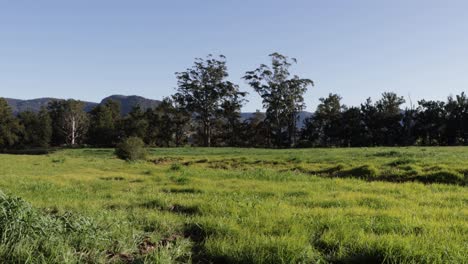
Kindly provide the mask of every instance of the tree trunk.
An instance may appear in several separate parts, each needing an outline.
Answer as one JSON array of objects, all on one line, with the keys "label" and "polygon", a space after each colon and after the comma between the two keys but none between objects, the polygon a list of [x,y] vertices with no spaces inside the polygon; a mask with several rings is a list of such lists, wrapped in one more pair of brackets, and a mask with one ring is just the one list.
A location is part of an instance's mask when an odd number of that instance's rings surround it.
[{"label": "tree trunk", "polygon": [[297,139],[296,126],[297,128],[296,114],[294,114],[293,125],[292,129],[294,130],[292,130],[293,136],[293,146],[296,145]]},{"label": "tree trunk", "polygon": [[204,139],[203,139],[205,148],[206,147],[211,147],[211,128],[209,122],[205,121],[203,127],[203,134]]},{"label": "tree trunk", "polygon": [[72,117],[72,124],[71,139],[71,144],[72,146],[75,145],[76,137],[76,124],[75,117]]},{"label": "tree trunk", "polygon": [[276,113],[276,141],[277,147],[280,147],[281,145],[281,135],[282,129],[280,123],[281,123],[279,117],[278,113]]},{"label": "tree trunk", "polygon": [[211,135],[212,131],[211,130],[211,126],[208,127],[208,131],[207,146],[210,147],[211,147]]}]

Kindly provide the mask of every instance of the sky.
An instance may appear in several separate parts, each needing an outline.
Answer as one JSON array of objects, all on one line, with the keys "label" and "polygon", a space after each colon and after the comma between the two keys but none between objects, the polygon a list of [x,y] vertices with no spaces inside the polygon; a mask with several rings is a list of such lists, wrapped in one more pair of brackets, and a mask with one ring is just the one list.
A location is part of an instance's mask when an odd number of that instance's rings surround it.
[{"label": "sky", "polygon": [[322,0],[166,0],[0,0],[0,96],[23,99],[43,97],[70,98],[98,102],[103,98],[113,94],[138,95],[154,99],[161,99],[174,93],[177,83],[174,73],[191,67],[195,58],[213,54],[226,55],[230,81],[238,83],[241,89],[250,93],[243,111],[254,111],[262,108],[261,99],[241,78],[245,72],[270,62],[268,55],[277,52],[297,59],[298,63],[291,68],[291,73],[314,80],[315,84],[305,95],[307,111],[313,111],[321,98],[331,93],[339,93],[346,105],[357,106],[368,98],[378,99],[382,92],[393,91],[415,103],[421,98],[439,100],[468,90],[468,1],[400,0]]}]

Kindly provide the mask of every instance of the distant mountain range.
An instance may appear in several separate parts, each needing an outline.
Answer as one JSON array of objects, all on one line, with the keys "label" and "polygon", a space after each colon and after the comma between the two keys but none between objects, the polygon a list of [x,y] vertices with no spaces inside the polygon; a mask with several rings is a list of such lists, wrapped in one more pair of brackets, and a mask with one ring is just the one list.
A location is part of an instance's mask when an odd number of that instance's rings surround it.
[{"label": "distant mountain range", "polygon": [[130,96],[118,95],[113,95],[102,99],[101,104],[107,102],[105,101],[111,100],[119,102],[121,107],[121,113],[123,116],[127,114],[131,111],[134,106],[138,106],[139,105],[144,110],[157,107],[161,102],[162,101],[158,100],[149,99],[139,96],[134,95]]},{"label": "distant mountain range", "polygon": [[[89,112],[95,107],[100,104],[102,104],[109,100],[113,100],[119,102],[121,106],[121,112],[122,116],[123,116],[129,113],[133,107],[138,105],[144,110],[158,106],[162,102],[158,100],[149,99],[139,96],[112,95],[105,98],[99,103],[83,101],[85,104],[85,111]],[[12,110],[15,115],[21,112],[28,111],[32,111],[37,112],[43,107],[47,107],[50,101],[58,100],[62,100],[64,99],[48,98],[40,98],[27,100],[13,99],[9,98],[5,98]],[[299,113],[298,127],[303,127],[303,123],[305,119],[312,116],[312,113],[303,111]],[[256,112],[244,112],[241,116],[241,120],[246,120],[252,117]]]},{"label": "distant mountain range", "polygon": [[[133,107],[138,105],[144,109],[153,108],[159,105],[162,101],[149,99],[139,96],[112,95],[103,99],[100,103],[91,102],[83,101],[85,104],[84,110],[88,112],[98,105],[104,103],[109,100],[113,100],[119,102],[121,105],[121,114],[125,115],[129,113]],[[40,98],[27,100],[13,99],[9,98],[5,98],[8,103],[12,109],[13,113],[16,114],[26,111],[32,111],[37,112],[43,107],[47,107],[50,101],[58,100],[62,100],[64,99],[48,98]]]},{"label": "distant mountain range", "polygon": [[[15,115],[22,112],[26,111],[30,111],[37,112],[43,107],[47,107],[47,106],[51,101],[58,100],[62,100],[64,99],[48,98],[41,98],[26,100],[8,98],[4,98],[7,102]],[[84,102],[85,104],[85,111],[89,111],[93,108],[98,105],[98,103],[88,102]]]}]

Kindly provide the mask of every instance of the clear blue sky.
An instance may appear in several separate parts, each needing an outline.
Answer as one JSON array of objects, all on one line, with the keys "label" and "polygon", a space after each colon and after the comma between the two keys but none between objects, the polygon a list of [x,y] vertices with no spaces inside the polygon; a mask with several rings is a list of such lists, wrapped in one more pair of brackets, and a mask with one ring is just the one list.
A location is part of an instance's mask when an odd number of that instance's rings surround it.
[{"label": "clear blue sky", "polygon": [[318,99],[332,92],[342,95],[347,105],[358,105],[368,97],[377,98],[383,91],[394,91],[406,97],[409,93],[414,101],[421,98],[444,100],[448,94],[457,94],[468,89],[468,1],[416,0],[369,1],[339,0],[287,0],[184,0],[163,1],[151,0],[0,0],[0,96],[17,98],[56,97],[98,101],[111,94],[135,94],[156,99],[172,94],[176,85],[174,73],[191,66],[195,57],[203,57],[209,53],[227,55],[230,79],[250,92],[248,104],[244,108],[245,112],[261,108],[261,100],[240,78],[245,71],[253,69],[259,64],[268,62],[267,55],[275,51],[298,59],[298,64],[292,69],[295,74],[315,80],[316,86],[305,95],[309,110],[315,109]]}]

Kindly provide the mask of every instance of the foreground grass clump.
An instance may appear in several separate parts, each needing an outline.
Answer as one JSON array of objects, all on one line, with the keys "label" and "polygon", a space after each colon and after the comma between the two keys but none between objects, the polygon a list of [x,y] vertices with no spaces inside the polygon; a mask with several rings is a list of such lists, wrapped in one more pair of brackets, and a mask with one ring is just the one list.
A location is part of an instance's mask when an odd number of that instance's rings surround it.
[{"label": "foreground grass clump", "polygon": [[26,202],[19,198],[10,197],[0,192],[0,259],[5,262],[12,263],[46,263],[73,262],[84,261],[91,258],[98,260],[103,260],[106,247],[109,248],[110,237],[103,229],[99,227],[90,219],[78,216],[70,213],[62,214],[44,214],[34,209]]},{"label": "foreground grass clump", "polygon": [[124,160],[131,161],[143,160],[146,158],[147,154],[143,140],[137,137],[131,137],[126,139],[122,142],[118,144],[116,148],[115,153],[119,158]]},{"label": "foreground grass clump", "polygon": [[[276,150],[220,148],[180,148],[176,149],[158,149],[149,154],[147,162],[129,163],[116,158],[111,150],[99,149],[66,150],[42,156],[0,155],[0,189],[26,200],[25,206],[38,218],[54,223],[45,238],[60,242],[40,248],[38,235],[29,235],[24,247],[8,232],[2,233],[6,239],[0,242],[6,253],[19,246],[23,255],[45,255],[43,263],[314,263],[467,263],[468,193],[463,183],[468,171],[468,148],[399,148]],[[63,227],[62,215],[71,223],[91,222],[74,233]],[[9,214],[4,219],[22,219],[22,214]],[[24,258],[11,259],[21,262]],[[32,263],[42,262],[37,258]]]},{"label": "foreground grass clump", "polygon": [[20,198],[8,196],[0,192],[0,258],[3,263],[128,263],[168,263],[180,260],[190,261],[190,253],[186,248],[190,245],[186,242],[176,241],[176,238],[166,239],[155,243],[142,234],[133,238],[137,244],[133,252],[124,252],[116,233],[111,233],[109,226],[100,226],[92,219],[69,212],[63,213],[48,210],[41,212]]}]

